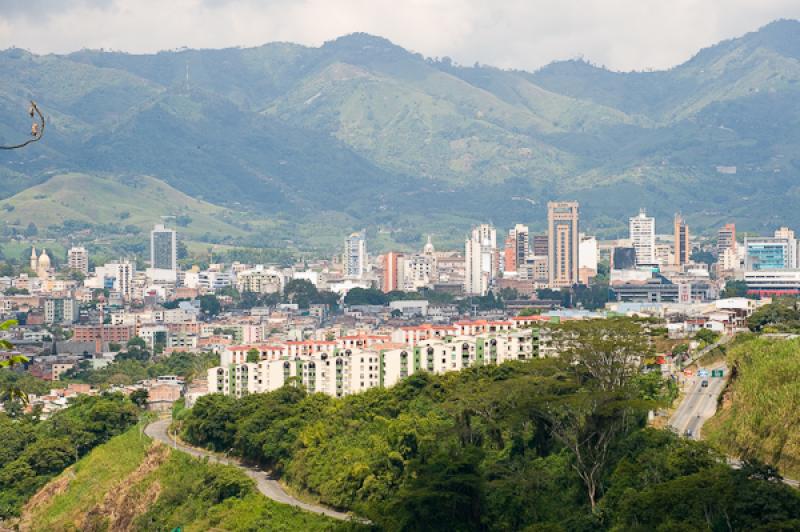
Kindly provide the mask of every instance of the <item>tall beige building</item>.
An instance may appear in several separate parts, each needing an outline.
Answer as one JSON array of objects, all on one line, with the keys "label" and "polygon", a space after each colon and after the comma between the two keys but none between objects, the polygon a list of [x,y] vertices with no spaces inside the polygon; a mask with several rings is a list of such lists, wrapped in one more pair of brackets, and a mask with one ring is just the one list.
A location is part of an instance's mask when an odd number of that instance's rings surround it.
[{"label": "tall beige building", "polygon": [[68,265],[70,269],[75,270],[87,275],[89,271],[89,258],[87,250],[83,247],[72,247],[68,252]]},{"label": "tall beige building", "polygon": [[579,278],[578,272],[579,264],[579,203],[574,201],[566,202],[548,202],[548,264],[549,284],[551,288],[569,287],[578,282]]},{"label": "tall beige building", "polygon": [[688,226],[685,222],[680,214],[676,214],[674,220],[674,266],[680,266],[690,262],[691,248],[689,232]]}]

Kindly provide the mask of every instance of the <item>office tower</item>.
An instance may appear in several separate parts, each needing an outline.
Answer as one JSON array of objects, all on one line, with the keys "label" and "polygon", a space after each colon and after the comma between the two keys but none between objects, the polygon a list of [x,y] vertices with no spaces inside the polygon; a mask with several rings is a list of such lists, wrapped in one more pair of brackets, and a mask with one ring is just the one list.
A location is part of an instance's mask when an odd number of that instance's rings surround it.
[{"label": "office tower", "polygon": [[362,278],[367,269],[367,253],[365,235],[363,231],[352,233],[345,241],[345,245],[343,259],[344,275],[351,278],[360,279]]},{"label": "office tower", "polygon": [[516,224],[513,230],[515,255],[515,264],[524,264],[529,253],[529,229],[526,225]]},{"label": "office tower", "polygon": [[387,293],[398,289],[398,281],[399,277],[398,272],[398,262],[402,259],[402,255],[396,252],[388,252],[384,255],[383,262],[383,292]]},{"label": "office tower", "polygon": [[548,237],[545,233],[544,235],[534,235],[532,245],[533,255],[539,257],[547,257],[549,248],[548,241]]},{"label": "office tower", "polygon": [[567,202],[548,202],[548,271],[550,288],[568,287],[578,282],[579,252],[579,206],[577,201],[569,201]]},{"label": "office tower", "polygon": [[170,270],[177,270],[176,242],[176,231],[167,228],[161,224],[157,224],[151,232],[151,251],[150,264],[152,268]]},{"label": "office tower", "polygon": [[472,230],[470,237],[465,241],[465,278],[464,289],[467,294],[486,295],[497,273],[498,262],[496,239],[496,230],[491,225],[483,224]]},{"label": "office tower", "polygon": [[89,268],[88,253],[86,249],[82,247],[71,247],[68,252],[68,267],[73,270],[81,272],[85,275],[88,274]]},{"label": "office tower", "polygon": [[792,262],[792,246],[790,242],[787,238],[779,237],[745,237],[744,243],[745,249],[745,268],[747,271],[772,270],[790,269]]},{"label": "office tower", "polygon": [[503,262],[502,271],[505,273],[515,273],[521,265],[518,265],[516,259],[516,244],[515,239],[512,234],[514,230],[512,230],[506,239],[504,244],[503,257]]},{"label": "office tower", "polygon": [[796,269],[798,266],[797,251],[797,242],[794,231],[786,227],[782,227],[774,232],[774,237],[778,239],[782,239],[786,240],[788,247],[787,267],[790,269]]},{"label": "office tower", "polygon": [[689,263],[691,251],[690,239],[688,226],[682,218],[680,214],[676,214],[674,220],[674,253],[673,264],[676,266],[680,266],[684,264]]},{"label": "office tower", "polygon": [[650,265],[656,263],[655,242],[655,218],[647,216],[645,210],[641,209],[638,215],[629,219],[629,236],[636,253],[636,261],[637,265]]},{"label": "office tower", "polygon": [[736,231],[735,224],[729,223],[722,227],[718,232],[717,253],[720,257],[726,249],[731,249],[736,250]]}]

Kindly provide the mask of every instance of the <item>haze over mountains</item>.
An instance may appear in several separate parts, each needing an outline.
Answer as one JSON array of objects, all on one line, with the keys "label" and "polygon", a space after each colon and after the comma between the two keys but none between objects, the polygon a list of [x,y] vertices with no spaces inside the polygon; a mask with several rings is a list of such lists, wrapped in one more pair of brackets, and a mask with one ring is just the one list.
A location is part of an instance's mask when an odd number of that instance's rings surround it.
[{"label": "haze over mountains", "polygon": [[[1,205],[6,222],[26,224],[57,207],[60,216],[90,223],[123,223],[107,209],[96,215],[91,204],[121,195],[153,216],[190,213],[202,204],[203,215],[194,216],[187,229],[196,239],[267,245],[288,238],[302,246],[330,246],[352,228],[380,229],[382,245],[418,245],[423,232],[432,231],[443,241],[457,242],[471,223],[490,220],[501,226],[519,222],[542,228],[548,199],[567,198],[581,200],[585,223],[603,237],[623,232],[628,217],[644,207],[661,219],[658,229],[666,231],[675,211],[683,211],[696,233],[734,219],[744,231],[800,224],[800,180],[800,22],[784,20],[701,51],[691,60],[668,71],[618,73],[577,60],[554,63],[536,72],[506,71],[479,65],[468,67],[411,53],[382,38],[363,34],[345,36],[316,49],[282,42],[249,49],[187,50],[141,55],[95,51],[39,56],[15,48],[0,53],[0,141],[13,140],[26,130],[25,100],[35,98],[50,120],[44,141],[27,150],[0,154]],[[144,191],[155,182],[148,175],[169,185],[169,207]],[[66,194],[72,178],[82,194]],[[57,175],[59,187],[40,186]],[[132,223],[150,224],[143,214]],[[208,215],[219,219],[208,228]],[[107,180],[109,187],[91,186]]]}]

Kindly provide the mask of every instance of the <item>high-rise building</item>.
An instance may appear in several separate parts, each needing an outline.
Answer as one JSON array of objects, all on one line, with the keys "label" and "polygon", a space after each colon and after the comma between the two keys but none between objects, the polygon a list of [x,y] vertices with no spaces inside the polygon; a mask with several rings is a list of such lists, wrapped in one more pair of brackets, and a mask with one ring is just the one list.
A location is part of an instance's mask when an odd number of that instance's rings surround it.
[{"label": "high-rise building", "polygon": [[496,230],[491,225],[483,224],[472,230],[471,237],[465,241],[465,278],[464,289],[467,294],[485,295],[491,286],[497,273],[498,261],[496,239]]},{"label": "high-rise building", "polygon": [[579,203],[574,201],[566,202],[548,202],[548,265],[549,283],[551,288],[569,287],[578,282],[579,254]]},{"label": "high-rise building", "polygon": [[744,245],[745,247],[745,269],[749,271],[772,270],[791,269],[792,260],[791,255],[791,245],[788,239],[779,237],[745,237]]},{"label": "high-rise building", "polygon": [[167,228],[161,224],[157,224],[151,232],[150,247],[151,252],[150,263],[152,268],[168,270],[177,270],[177,264],[176,231]]},{"label": "high-rise building", "polygon": [[680,214],[676,214],[674,220],[674,266],[680,266],[690,262],[691,247],[690,242],[689,230],[688,226],[682,218]]},{"label": "high-rise building", "polygon": [[651,265],[656,263],[655,236],[655,218],[647,216],[645,210],[641,209],[638,215],[629,219],[629,236],[636,253],[636,261],[637,265]]},{"label": "high-rise building", "polygon": [[109,287],[118,292],[125,298],[129,299],[133,297],[134,289],[133,280],[135,273],[135,265],[125,258],[119,262],[111,263],[106,263],[104,266],[96,268],[96,272],[97,276],[111,282]]},{"label": "high-rise building", "polygon": [[534,235],[532,241],[532,247],[533,255],[539,257],[547,257],[549,250],[548,237],[547,233],[542,235]]},{"label": "high-rise building", "polygon": [[503,259],[503,267],[502,269],[504,273],[515,273],[521,265],[518,265],[516,257],[516,245],[515,238],[510,234],[506,239],[504,244]]},{"label": "high-rise building", "polygon": [[89,268],[88,252],[84,247],[80,246],[81,247],[71,247],[68,252],[68,267],[72,270],[79,271],[85,275],[88,274]]},{"label": "high-rise building", "polygon": [[518,223],[513,229],[509,230],[508,237],[505,242],[504,264],[505,263],[504,271],[512,272],[516,271],[519,265],[525,264],[527,258],[530,253],[529,242],[529,227]]},{"label": "high-rise building", "polygon": [[798,251],[797,240],[795,236],[795,232],[787,227],[782,227],[775,231],[774,236],[775,238],[784,239],[788,242],[788,268],[793,269],[798,268],[798,256],[797,258]]},{"label": "high-rise building", "polygon": [[384,294],[398,289],[398,283],[399,275],[398,268],[399,262],[402,258],[402,254],[395,252],[386,252],[383,257],[383,280],[382,287]]},{"label": "high-rise building", "polygon": [[718,256],[721,256],[726,249],[731,249],[736,250],[736,228],[734,223],[725,224],[718,232],[717,251]]},{"label": "high-rise building", "polygon": [[345,241],[343,260],[344,275],[351,278],[357,279],[361,279],[367,271],[367,252],[365,235],[363,231],[352,233]]}]

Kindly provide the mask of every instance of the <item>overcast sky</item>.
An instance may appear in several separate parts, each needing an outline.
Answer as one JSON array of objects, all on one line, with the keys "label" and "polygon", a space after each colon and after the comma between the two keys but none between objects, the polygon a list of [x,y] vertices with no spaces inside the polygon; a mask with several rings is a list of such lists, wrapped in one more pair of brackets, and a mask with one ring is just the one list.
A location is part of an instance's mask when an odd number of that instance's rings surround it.
[{"label": "overcast sky", "polygon": [[535,69],[554,60],[582,57],[594,63],[621,70],[671,67],[691,57],[699,48],[754,30],[776,18],[800,18],[800,0],[0,0],[0,49],[15,46],[38,52],[67,52],[85,48],[101,48],[137,52],[151,52],[182,47],[207,48],[257,45],[273,41],[288,41],[317,46],[340,35],[360,31],[383,36],[409,49],[433,57],[449,56],[461,64],[481,63],[507,68]]}]

